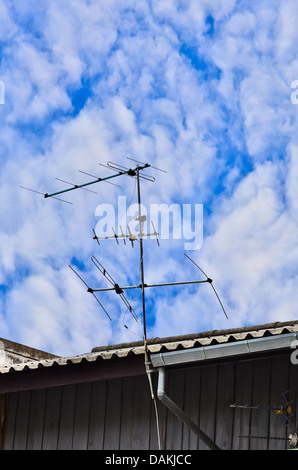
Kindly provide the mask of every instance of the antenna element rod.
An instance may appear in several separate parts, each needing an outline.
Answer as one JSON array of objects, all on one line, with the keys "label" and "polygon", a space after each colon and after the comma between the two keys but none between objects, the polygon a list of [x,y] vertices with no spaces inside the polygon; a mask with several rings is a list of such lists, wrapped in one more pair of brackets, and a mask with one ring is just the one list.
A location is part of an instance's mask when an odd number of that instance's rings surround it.
[{"label": "antenna element rod", "polygon": [[145,166],[141,167],[136,167],[138,168],[134,170],[130,169],[126,171],[119,171],[119,173],[102,178],[97,178],[97,179],[80,185],[76,185],[70,188],[65,189],[54,193],[48,194],[49,193],[44,194],[45,199],[46,198],[51,197],[67,192],[86,187],[86,186],[94,184],[103,181],[109,180],[109,179],[117,177],[121,175],[128,174],[133,174],[139,169],[141,170],[150,165],[146,164]]},{"label": "antenna element rod", "polygon": [[[167,283],[149,284],[144,284],[129,286],[122,286],[119,288],[123,290],[130,289],[141,288],[158,287],[171,286],[180,285],[193,284],[210,282],[209,279],[205,279],[207,280],[195,280],[191,281],[171,282]],[[93,289],[94,292],[105,291],[111,290],[115,290],[115,286],[111,288],[103,288]]]}]

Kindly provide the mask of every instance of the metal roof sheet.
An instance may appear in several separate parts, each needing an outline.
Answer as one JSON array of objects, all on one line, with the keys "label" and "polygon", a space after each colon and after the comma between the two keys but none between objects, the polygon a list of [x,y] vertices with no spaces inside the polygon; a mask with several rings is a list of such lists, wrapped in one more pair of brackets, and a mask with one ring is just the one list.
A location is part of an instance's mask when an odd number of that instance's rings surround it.
[{"label": "metal roof sheet", "polygon": [[[148,349],[151,354],[197,348],[201,346],[209,346],[259,338],[264,338],[268,336],[279,335],[298,332],[298,320],[295,321],[270,323],[262,325],[247,327],[222,330],[216,330],[193,334],[160,338],[153,338],[148,340]],[[142,340],[137,342],[124,343],[93,348],[91,352],[75,356],[67,357],[57,357],[41,360],[34,360],[18,364],[0,365],[0,375],[15,371],[15,372],[24,370],[63,366],[71,364],[74,365],[84,362],[104,361],[116,358],[122,358],[144,354],[144,348]]]}]

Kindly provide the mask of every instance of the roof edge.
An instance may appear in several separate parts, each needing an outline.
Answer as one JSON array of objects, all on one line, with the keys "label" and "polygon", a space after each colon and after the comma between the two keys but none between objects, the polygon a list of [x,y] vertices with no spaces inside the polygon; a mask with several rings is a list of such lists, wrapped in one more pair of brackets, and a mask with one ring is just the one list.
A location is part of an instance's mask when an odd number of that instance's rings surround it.
[{"label": "roof edge", "polygon": [[0,363],[3,364],[15,363],[13,364],[22,363],[33,360],[37,361],[56,358],[57,356],[50,353],[15,342],[6,339],[0,338]]},{"label": "roof edge", "polygon": [[193,363],[204,362],[210,360],[220,360],[238,356],[246,356],[254,354],[258,354],[270,351],[278,351],[291,348],[293,341],[297,341],[298,334],[297,332],[293,332],[287,334],[243,340],[235,343],[224,343],[216,345],[211,345],[188,349],[164,352],[163,353],[151,354],[150,359],[154,368]]},{"label": "roof edge", "polygon": [[[254,326],[247,326],[239,328],[234,328],[219,330],[213,330],[196,333],[165,337],[156,337],[148,339],[147,342],[148,345],[152,345],[162,343],[167,343],[191,340],[209,337],[229,335],[239,333],[245,333],[257,331],[262,330],[268,330],[290,326],[298,325],[298,320],[291,320],[293,321],[267,323]],[[134,342],[112,344],[104,346],[94,347],[91,351],[92,353],[97,352],[107,351],[117,349],[122,349],[143,346],[144,342],[142,341],[136,341]]]}]

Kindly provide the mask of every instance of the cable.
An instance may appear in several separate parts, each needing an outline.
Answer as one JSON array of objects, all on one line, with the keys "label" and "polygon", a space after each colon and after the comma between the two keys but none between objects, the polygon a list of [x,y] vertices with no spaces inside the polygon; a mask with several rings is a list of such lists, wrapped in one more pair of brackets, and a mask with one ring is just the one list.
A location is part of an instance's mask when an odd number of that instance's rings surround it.
[{"label": "cable", "polygon": [[151,375],[152,371],[150,368],[151,363],[148,357],[147,350],[146,348],[145,351],[145,365],[147,378],[148,378],[151,395],[151,397],[153,401],[155,413],[156,421],[156,425],[158,444],[158,449],[161,450],[160,429],[159,420],[159,416],[157,403],[156,396],[154,392],[153,387]]}]

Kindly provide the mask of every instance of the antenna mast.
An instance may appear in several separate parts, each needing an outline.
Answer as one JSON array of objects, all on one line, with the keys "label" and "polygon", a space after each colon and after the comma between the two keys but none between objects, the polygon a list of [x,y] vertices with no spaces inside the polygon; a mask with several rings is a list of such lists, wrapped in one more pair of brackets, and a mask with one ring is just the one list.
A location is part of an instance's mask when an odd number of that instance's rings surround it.
[{"label": "antenna mast", "polygon": [[147,344],[146,321],[145,301],[144,276],[144,271],[143,248],[143,239],[141,225],[142,216],[141,211],[141,201],[140,190],[139,171],[139,167],[138,165],[136,170],[137,178],[138,200],[139,213],[139,217],[140,237],[140,258],[141,278],[142,300],[143,321],[143,325],[144,343],[145,352],[147,355]]}]

